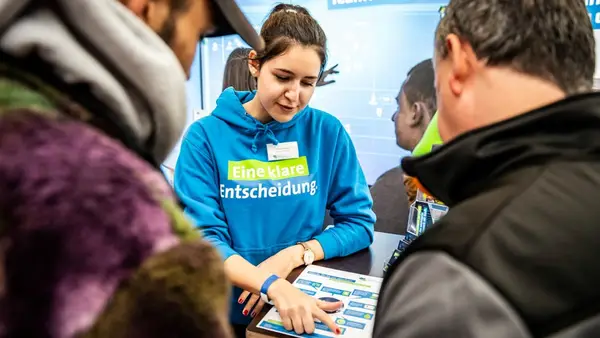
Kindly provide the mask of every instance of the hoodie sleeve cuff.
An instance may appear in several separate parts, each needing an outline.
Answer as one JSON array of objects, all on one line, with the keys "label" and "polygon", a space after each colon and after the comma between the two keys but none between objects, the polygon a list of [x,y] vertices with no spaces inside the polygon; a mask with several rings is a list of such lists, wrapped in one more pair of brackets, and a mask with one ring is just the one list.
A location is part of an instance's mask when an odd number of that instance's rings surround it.
[{"label": "hoodie sleeve cuff", "polygon": [[230,257],[234,255],[238,255],[238,253],[234,250],[226,243],[223,242],[219,240],[214,240],[210,238],[205,237],[205,240],[209,241],[218,251],[222,257],[224,262],[225,261]]},{"label": "hoodie sleeve cuff", "polygon": [[320,243],[322,248],[324,252],[324,258],[325,260],[341,256],[342,254],[341,250],[342,244],[335,232],[326,230],[321,233],[314,238],[316,240]]}]

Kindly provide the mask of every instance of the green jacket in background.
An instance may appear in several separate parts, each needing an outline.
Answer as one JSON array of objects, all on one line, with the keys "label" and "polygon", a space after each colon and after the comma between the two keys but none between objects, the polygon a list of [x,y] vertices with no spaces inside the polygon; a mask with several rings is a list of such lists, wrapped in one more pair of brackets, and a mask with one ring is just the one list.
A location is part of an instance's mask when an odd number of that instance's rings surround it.
[{"label": "green jacket in background", "polygon": [[[437,145],[441,145],[443,143],[439,134],[437,119],[437,111],[432,118],[421,139],[413,150],[412,155],[414,157],[426,155],[431,152],[433,147]],[[404,176],[404,182],[405,188],[410,206],[416,201],[418,189],[422,189],[416,178],[408,176]]]},{"label": "green jacket in background", "polygon": [[431,152],[433,146],[437,145],[441,145],[443,143],[439,134],[438,128],[437,117],[437,112],[436,112],[418,144],[417,144],[412,153],[412,156],[421,156]]}]

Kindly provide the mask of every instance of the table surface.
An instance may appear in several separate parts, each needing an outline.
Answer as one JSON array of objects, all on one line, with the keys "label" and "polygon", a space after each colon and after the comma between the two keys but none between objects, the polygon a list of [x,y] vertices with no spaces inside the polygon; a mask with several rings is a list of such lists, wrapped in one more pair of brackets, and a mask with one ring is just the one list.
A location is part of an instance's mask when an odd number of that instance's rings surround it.
[{"label": "table surface", "polygon": [[[333,259],[325,261],[320,261],[314,264],[316,265],[370,276],[383,277],[383,265],[391,256],[394,250],[397,246],[402,236],[388,233],[375,232],[374,241],[370,247],[347,257]],[[285,338],[289,338],[290,336],[258,328],[257,325],[271,308],[271,306],[265,306],[261,312],[256,316],[248,327],[246,333],[246,337],[251,338],[274,337]],[[303,267],[294,270],[287,278],[292,283],[300,274],[304,268]]]}]

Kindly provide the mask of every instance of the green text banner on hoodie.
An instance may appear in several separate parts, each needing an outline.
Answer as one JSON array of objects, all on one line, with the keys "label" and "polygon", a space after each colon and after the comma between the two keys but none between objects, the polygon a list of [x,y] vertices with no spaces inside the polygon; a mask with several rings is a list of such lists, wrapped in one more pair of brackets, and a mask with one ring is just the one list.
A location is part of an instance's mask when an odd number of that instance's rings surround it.
[{"label": "green text banner on hoodie", "polygon": [[[230,88],[222,93],[212,114],[191,125],[184,138],[175,171],[175,189],[186,208],[186,212],[203,232],[205,237],[219,249],[225,259],[237,253],[255,266],[285,248],[310,239],[317,239],[325,251],[325,259],[348,255],[367,247],[372,243],[375,217],[372,211],[372,201],[366,181],[350,138],[339,121],[327,113],[307,107],[286,123],[271,122],[263,124],[247,114],[242,105],[253,98],[254,92],[237,92]],[[297,145],[297,154],[283,160],[269,161],[267,148],[279,144]],[[232,323],[247,324],[252,319],[242,315],[242,306],[236,302],[241,290],[236,289],[232,299]],[[330,210],[336,226],[323,231],[323,222],[326,210]]]}]

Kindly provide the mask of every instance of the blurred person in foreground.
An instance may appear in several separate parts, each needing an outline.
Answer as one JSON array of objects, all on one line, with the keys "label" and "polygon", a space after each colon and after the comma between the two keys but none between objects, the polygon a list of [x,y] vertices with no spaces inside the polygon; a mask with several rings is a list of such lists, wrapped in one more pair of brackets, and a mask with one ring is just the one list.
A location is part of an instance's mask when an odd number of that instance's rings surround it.
[{"label": "blurred person in foreground", "polygon": [[387,272],[380,295],[374,332],[375,338],[410,337],[600,337],[600,287],[600,267],[597,260],[600,253],[600,137],[600,94],[591,92],[596,61],[594,35],[584,2],[567,0],[451,0],[436,30],[434,58],[438,107],[438,127],[444,145],[424,156],[404,159],[402,165],[406,174],[417,177],[423,187],[451,208],[445,216],[413,242]]},{"label": "blurred person in foreground", "polygon": [[0,0],[0,252],[2,276],[0,283],[0,337],[230,337],[230,330],[227,320],[229,290],[219,255],[185,219],[167,183],[160,174],[159,166],[179,137],[185,122],[185,83],[199,39],[203,36],[238,33],[255,48],[260,49],[262,42],[233,1],[185,0],[93,0],[12,1]]}]

